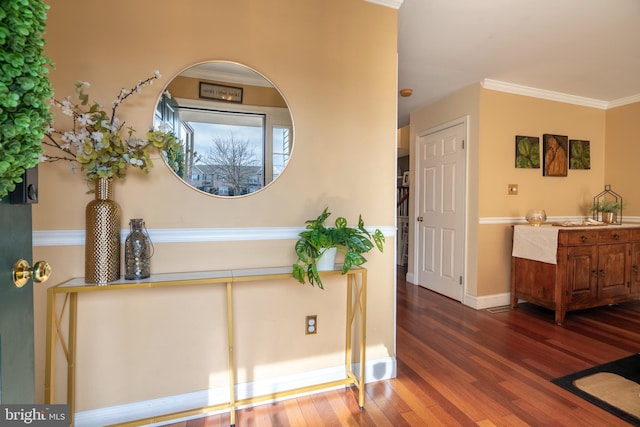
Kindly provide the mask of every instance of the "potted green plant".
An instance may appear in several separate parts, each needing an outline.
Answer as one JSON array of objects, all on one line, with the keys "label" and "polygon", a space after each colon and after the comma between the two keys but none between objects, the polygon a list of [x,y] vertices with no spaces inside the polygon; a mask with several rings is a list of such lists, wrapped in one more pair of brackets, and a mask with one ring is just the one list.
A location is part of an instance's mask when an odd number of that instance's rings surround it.
[{"label": "potted green plant", "polygon": [[606,223],[615,223],[618,211],[621,211],[622,207],[622,202],[617,200],[603,200],[596,201],[592,207],[592,211],[598,213],[602,213],[602,221]]},{"label": "potted green plant", "polygon": [[359,216],[358,224],[355,228],[348,226],[347,221],[344,217],[338,217],[335,221],[334,226],[326,226],[325,222],[331,214],[326,207],[323,212],[315,219],[306,221],[306,230],[300,233],[295,246],[295,251],[298,257],[293,266],[293,277],[299,282],[304,284],[306,279],[312,286],[316,284],[323,290],[323,285],[318,272],[318,261],[327,249],[336,248],[339,252],[344,253],[344,263],[342,267],[342,274],[346,274],[349,269],[363,264],[367,261],[362,254],[368,252],[375,246],[382,252],[385,239],[381,231],[377,229],[372,233],[366,230],[362,216]]}]

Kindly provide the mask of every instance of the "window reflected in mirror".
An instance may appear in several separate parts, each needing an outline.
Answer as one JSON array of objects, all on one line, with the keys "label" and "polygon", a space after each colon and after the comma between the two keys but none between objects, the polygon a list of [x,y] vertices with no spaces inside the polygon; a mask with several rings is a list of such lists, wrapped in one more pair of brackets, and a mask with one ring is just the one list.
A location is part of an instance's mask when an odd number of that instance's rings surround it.
[{"label": "window reflected in mirror", "polygon": [[289,161],[293,146],[293,125],[291,115],[284,99],[276,88],[260,74],[239,64],[219,61],[213,61],[188,68],[169,83],[157,105],[153,124],[174,132],[180,142],[180,148],[164,153],[165,161],[177,176],[197,190],[216,196],[244,196],[260,191],[280,176]]}]

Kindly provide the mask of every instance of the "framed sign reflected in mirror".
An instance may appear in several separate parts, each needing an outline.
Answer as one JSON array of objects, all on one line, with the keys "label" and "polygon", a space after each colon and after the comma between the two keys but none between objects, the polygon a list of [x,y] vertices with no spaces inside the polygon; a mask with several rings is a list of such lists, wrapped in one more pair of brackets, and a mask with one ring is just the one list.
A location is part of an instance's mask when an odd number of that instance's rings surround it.
[{"label": "framed sign reflected in mirror", "polygon": [[293,148],[293,119],[285,99],[276,87],[260,73],[240,64],[223,61],[212,61],[188,67],[168,83],[156,107],[154,125],[174,132],[180,142],[180,148],[164,154],[164,159],[175,175],[195,189],[208,195],[223,197],[233,197],[246,196],[265,189],[283,173],[289,161]]},{"label": "framed sign reflected in mirror", "polygon": [[221,101],[242,103],[242,97],[243,89],[239,87],[235,87],[203,82],[199,82],[199,94],[200,98],[206,98]]}]

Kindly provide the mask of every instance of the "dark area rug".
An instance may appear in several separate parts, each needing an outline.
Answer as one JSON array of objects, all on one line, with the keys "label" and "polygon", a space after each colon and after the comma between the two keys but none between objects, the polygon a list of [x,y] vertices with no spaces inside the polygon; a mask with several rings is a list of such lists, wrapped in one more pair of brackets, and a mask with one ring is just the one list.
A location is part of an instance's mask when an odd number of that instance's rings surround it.
[{"label": "dark area rug", "polygon": [[[630,423],[640,426],[640,383],[640,354],[635,354],[630,356],[600,365],[552,380],[553,383],[602,408]],[[603,375],[605,373],[614,375]]]}]

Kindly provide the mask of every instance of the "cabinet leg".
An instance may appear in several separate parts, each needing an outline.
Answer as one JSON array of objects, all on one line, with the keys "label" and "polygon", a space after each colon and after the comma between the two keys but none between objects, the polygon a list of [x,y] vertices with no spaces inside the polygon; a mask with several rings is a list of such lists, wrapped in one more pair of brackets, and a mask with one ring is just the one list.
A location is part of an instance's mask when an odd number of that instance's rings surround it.
[{"label": "cabinet leg", "polygon": [[516,308],[518,307],[518,299],[512,292],[511,301],[511,307],[515,309]]},{"label": "cabinet leg", "polygon": [[557,325],[561,325],[563,324],[565,319],[566,311],[562,310],[556,310],[555,313],[555,322]]}]

